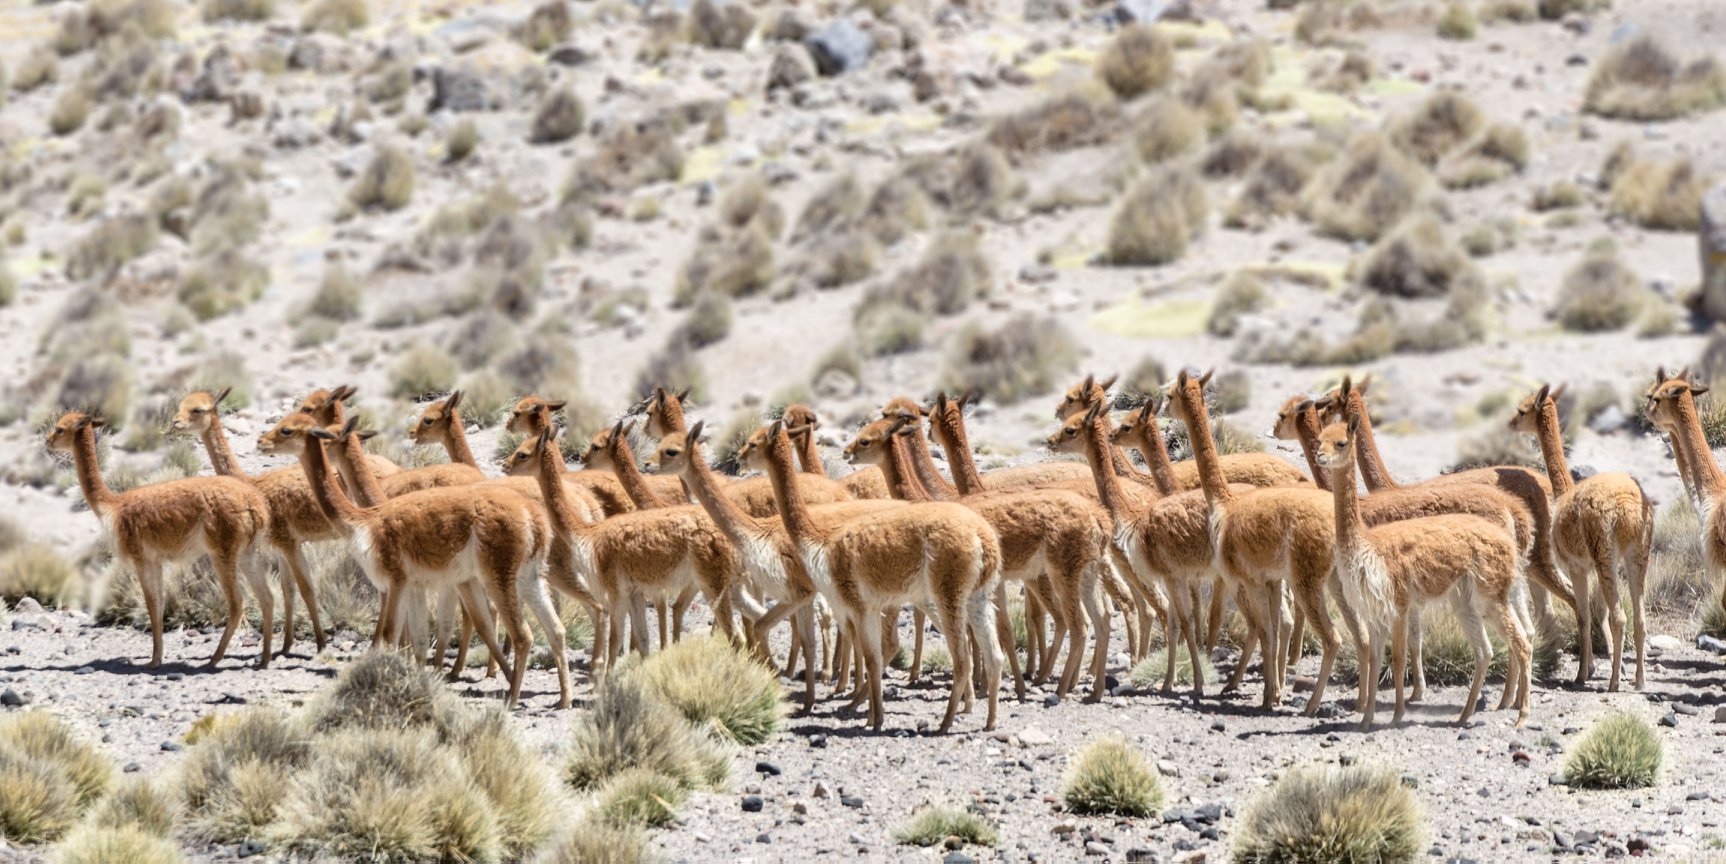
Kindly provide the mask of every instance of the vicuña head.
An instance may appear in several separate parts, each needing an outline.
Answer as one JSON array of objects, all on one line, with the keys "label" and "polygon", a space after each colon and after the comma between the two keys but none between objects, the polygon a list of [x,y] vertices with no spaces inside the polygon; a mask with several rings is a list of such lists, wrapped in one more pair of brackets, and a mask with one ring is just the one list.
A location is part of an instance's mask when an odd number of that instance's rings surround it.
[{"label": "vicu\u00f1a head", "polygon": [[[261,435],[257,447],[258,451],[265,454],[297,456],[303,452],[308,438],[335,439],[336,435],[323,427],[312,414],[305,412],[295,412],[283,418],[278,424]],[[345,437],[357,423],[357,417],[347,421],[340,437]]]},{"label": "vicu\u00f1a head", "polygon": [[772,426],[762,426],[750,434],[736,452],[735,458],[740,469],[746,470],[765,471],[768,463],[768,444],[772,430]]},{"label": "vicu\u00f1a head", "polygon": [[1656,371],[1654,384],[1644,393],[1647,401],[1646,412],[1653,426],[1664,432],[1671,433],[1677,430],[1681,421],[1679,416],[1683,401],[1688,397],[1692,404],[1688,406],[1692,411],[1694,399],[1708,392],[1708,387],[1694,384],[1689,381],[1689,371],[1687,367],[1670,377],[1663,366]]},{"label": "vicu\u00f1a head", "polygon": [[1567,385],[1561,385],[1555,389],[1548,384],[1542,386],[1537,392],[1521,400],[1515,414],[1508,423],[1510,431],[1532,435],[1539,435],[1541,418],[1549,403],[1555,406],[1564,393]]},{"label": "vicu\u00f1a head", "polygon": [[1189,409],[1204,405],[1204,389],[1209,383],[1214,373],[1214,369],[1195,377],[1182,368],[1168,390],[1169,413],[1171,418],[1186,423],[1192,423],[1194,419]]},{"label": "vicu\u00f1a head", "polygon": [[73,453],[76,449],[76,435],[87,427],[97,429],[105,428],[106,420],[102,417],[78,411],[72,411],[61,416],[49,430],[45,443],[51,453]]},{"label": "vicu\u00f1a head", "polygon": [[1272,437],[1282,440],[1300,440],[1299,421],[1302,414],[1316,407],[1316,401],[1301,394],[1289,398],[1279,409],[1270,433]]},{"label": "vicu\u00f1a head", "polygon": [[445,398],[429,402],[416,422],[410,426],[409,435],[415,444],[424,445],[439,444],[447,439],[451,422],[459,422],[458,409],[462,402],[464,394],[460,389],[452,392]]},{"label": "vicu\u00f1a head", "polygon": [[506,428],[509,433],[528,435],[551,425],[552,415],[564,409],[566,401],[548,401],[536,395],[529,395],[519,400],[512,409]]},{"label": "vicu\u00f1a head", "polygon": [[1069,417],[1073,414],[1086,410],[1092,405],[1107,399],[1107,392],[1118,379],[1118,373],[1100,381],[1096,380],[1094,375],[1089,375],[1081,382],[1068,390],[1056,409],[1056,419],[1061,420]]},{"label": "vicu\u00f1a head", "polygon": [[1346,424],[1338,422],[1328,425],[1321,431],[1314,460],[1321,469],[1331,471],[1350,468],[1354,454],[1354,440],[1359,420],[1355,419]]},{"label": "vicu\u00f1a head", "polygon": [[174,433],[184,435],[202,435],[210,429],[214,420],[218,415],[220,405],[231,392],[231,388],[225,388],[218,392],[194,391],[182,399],[172,420],[171,427]]},{"label": "vicu\u00f1a head", "polygon": [[593,436],[580,458],[586,468],[596,470],[614,470],[616,462],[616,449],[618,441],[626,441],[635,426],[635,419],[617,421],[612,427],[603,428]]},{"label": "vicu\u00f1a head", "polygon": [[1156,424],[1161,400],[1154,394],[1138,408],[1127,413],[1117,424],[1112,434],[1112,442],[1118,446],[1137,446],[1144,424]]},{"label": "vicu\u00f1a head", "polygon": [[1072,413],[1063,422],[1062,427],[1046,439],[1045,444],[1053,453],[1072,454],[1083,454],[1085,450],[1087,428],[1102,412],[1104,403],[1098,402],[1085,410]]},{"label": "vicu\u00f1a head", "polygon": [[848,462],[855,465],[885,465],[891,455],[892,439],[895,435],[915,433],[915,428],[909,425],[910,421],[902,416],[889,419],[877,420],[865,425],[843,451]]},{"label": "vicu\u00f1a head", "polygon": [[651,463],[659,474],[676,475],[685,472],[689,466],[689,459],[698,452],[695,445],[699,445],[704,428],[705,421],[698,421],[686,433],[674,432],[662,437]]},{"label": "vicu\u00f1a head", "polygon": [[322,425],[337,425],[345,422],[345,401],[353,397],[358,391],[354,385],[341,385],[335,388],[315,390],[302,399],[296,411],[310,415]]},{"label": "vicu\u00f1a head", "polygon": [[812,429],[819,427],[820,422],[818,414],[809,406],[801,403],[796,403],[785,406],[782,417],[789,427],[808,427]]},{"label": "vicu\u00f1a head", "polygon": [[649,435],[655,437],[662,437],[672,432],[682,430],[683,412],[691,390],[687,388],[673,393],[660,385],[638,408],[647,415],[646,430]]}]

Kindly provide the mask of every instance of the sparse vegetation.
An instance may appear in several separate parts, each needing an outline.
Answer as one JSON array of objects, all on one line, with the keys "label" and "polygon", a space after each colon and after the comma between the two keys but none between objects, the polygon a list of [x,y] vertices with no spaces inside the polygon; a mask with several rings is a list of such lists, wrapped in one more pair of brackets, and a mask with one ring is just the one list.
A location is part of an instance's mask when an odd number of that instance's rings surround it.
[{"label": "sparse vegetation", "polygon": [[32,844],[53,841],[70,829],[82,814],[107,790],[114,769],[107,757],[75,735],[64,722],[42,710],[14,713],[0,720],[0,835],[15,843]]},{"label": "sparse vegetation", "polygon": [[766,183],[758,173],[752,172],[727,187],[718,204],[718,220],[721,225],[730,230],[745,230],[758,227],[769,239],[777,240],[783,232],[785,218],[783,210],[777,202],[773,200]]},{"label": "sparse vegetation", "polygon": [[165,793],[148,779],[137,777],[121,783],[99,802],[90,815],[90,823],[95,826],[112,830],[134,829],[151,836],[166,838],[171,836],[178,818],[177,802],[172,795]]},{"label": "sparse vegetation", "polygon": [[934,805],[921,810],[907,823],[894,830],[893,838],[898,844],[931,847],[948,842],[948,838],[957,838],[963,844],[994,847],[999,841],[999,834],[996,828],[981,816],[966,809],[945,805]]},{"label": "sparse vegetation", "polygon": [[[921,200],[925,198],[955,218],[979,216],[999,216],[1009,201],[1022,193],[1022,184],[1014,175],[1001,149],[986,141],[966,146],[946,154],[933,155],[911,160],[892,184],[885,183],[879,187],[870,205],[871,223],[883,226],[904,225],[907,219],[880,220],[877,215],[914,214]],[[892,242],[877,231],[883,242]]]},{"label": "sparse vegetation", "polygon": [[50,546],[44,544],[30,543],[16,546],[0,554],[0,598],[11,603],[28,596],[47,606],[56,607],[65,605],[73,596],[76,586],[74,582],[76,574],[71,564]]},{"label": "sparse vegetation", "polygon": [[720,637],[688,638],[658,651],[643,662],[637,674],[646,693],[672,706],[693,724],[715,728],[732,741],[747,746],[766,742],[778,728],[784,712],[783,696],[775,673]]},{"label": "sparse vegetation", "polygon": [[89,89],[81,85],[76,85],[63,90],[56,100],[49,116],[49,127],[53,134],[63,136],[71,134],[83,126],[91,110],[93,100]]},{"label": "sparse vegetation", "polygon": [[589,814],[577,821],[562,841],[537,859],[538,864],[641,864],[654,860],[649,852],[646,834],[639,826],[631,824],[616,824]]},{"label": "sparse vegetation", "polygon": [[1118,109],[1082,91],[1071,91],[1050,97],[1035,105],[998,119],[988,130],[987,141],[1005,153],[1016,157],[1037,153],[1066,151],[1103,143],[1112,133],[1118,119]]},{"label": "sparse vegetation", "polygon": [[1560,181],[1537,188],[1533,202],[1533,207],[1538,213],[1580,207],[1586,203],[1585,194],[1580,186],[1570,181]]},{"label": "sparse vegetation", "polygon": [[320,31],[344,36],[356,30],[364,29],[369,23],[369,11],[366,0],[320,0],[305,13],[302,23],[303,29]]},{"label": "sparse vegetation", "polygon": [[733,320],[732,304],[729,299],[719,294],[702,293],[692,305],[684,321],[674,332],[673,339],[685,342],[696,350],[722,341],[730,332]]},{"label": "sparse vegetation", "polygon": [[1130,24],[1120,30],[1104,49],[1098,61],[1097,71],[1100,79],[1121,99],[1132,99],[1162,86],[1174,73],[1175,48],[1172,41],[1155,28],[1137,24]]},{"label": "sparse vegetation", "polygon": [[1241,315],[1256,313],[1268,307],[1271,299],[1262,282],[1257,277],[1246,271],[1237,271],[1229,276],[1217,290],[1206,324],[1207,331],[1214,335],[1226,337],[1234,335]]},{"label": "sparse vegetation", "polygon": [[1206,132],[1202,117],[1181,99],[1167,95],[1158,95],[1149,100],[1137,119],[1133,134],[1135,146],[1141,159],[1148,163],[1156,163],[1182,156],[1194,150],[1204,141]]},{"label": "sparse vegetation", "polygon": [[1426,833],[1424,811],[1411,789],[1391,769],[1359,765],[1339,768],[1311,764],[1291,770],[1249,808],[1236,835],[1233,860],[1246,864],[1291,864],[1295,862],[1342,861],[1387,864],[1414,864],[1424,852]]},{"label": "sparse vegetation", "polygon": [[871,287],[859,305],[859,321],[869,310],[882,305],[896,305],[927,315],[953,315],[965,311],[974,301],[988,296],[992,286],[992,271],[974,232],[956,231],[943,234],[930,242],[919,262],[887,281]]},{"label": "sparse vegetation", "polygon": [[1607,117],[1634,120],[1666,120],[1726,105],[1726,69],[1717,58],[1707,56],[1686,60],[1676,56],[1651,35],[1641,35],[1609,49],[1596,65],[1590,78],[1584,98],[1584,110]]},{"label": "sparse vegetation", "polygon": [[200,6],[201,15],[207,21],[230,21],[257,22],[269,20],[275,13],[275,0],[203,0]]},{"label": "sparse vegetation", "polygon": [[1311,157],[1291,147],[1273,146],[1264,151],[1250,169],[1240,193],[1228,209],[1224,222],[1230,226],[1259,230],[1267,227],[1271,219],[1296,212],[1299,208],[1301,192],[1312,178]]},{"label": "sparse vegetation", "polygon": [[478,149],[481,139],[477,124],[472,119],[463,118],[452,126],[445,140],[445,154],[447,161],[454,163],[466,160]]},{"label": "sparse vegetation", "polygon": [[1208,215],[1208,205],[1203,185],[1188,168],[1155,168],[1152,174],[1129,191],[1112,219],[1108,240],[1108,258],[1116,265],[1159,265],[1176,260],[1185,253],[1189,241],[1203,232]]},{"label": "sparse vegetation", "polygon": [[1459,150],[1448,156],[1440,166],[1438,173],[1441,180],[1448,188],[1472,188],[1489,184],[1521,171],[1526,167],[1529,157],[1529,143],[1521,127],[1510,123],[1494,123],[1482,131]]},{"label": "sparse vegetation", "polygon": [[416,397],[426,393],[446,391],[453,386],[458,375],[458,368],[446,352],[439,350],[424,342],[416,342],[404,352],[401,358],[395,365],[392,373],[391,394],[398,398]]},{"label": "sparse vegetation", "polygon": [[674,131],[666,120],[658,119],[642,122],[624,122],[611,124],[591,157],[578,163],[565,185],[563,196],[565,204],[585,202],[600,194],[630,191],[644,184],[674,180],[681,174],[685,157],[675,138]]},{"label": "sparse vegetation", "polygon": [[113,828],[96,826],[84,826],[75,830],[54,848],[53,860],[59,864],[161,864],[180,864],[184,859],[176,845],[163,837],[151,834],[136,827]]},{"label": "sparse vegetation", "polygon": [[1622,789],[1651,787],[1658,778],[1663,760],[1663,745],[1657,732],[1644,720],[1630,713],[1613,713],[1597,721],[1578,739],[1565,763],[1565,775],[1570,785],[1587,789]]},{"label": "sparse vegetation", "polygon": [[1437,27],[1437,33],[1443,39],[1463,41],[1474,39],[1477,33],[1479,22],[1472,8],[1466,0],[1451,0],[1440,17]]},{"label": "sparse vegetation", "polygon": [[585,110],[582,102],[572,89],[565,87],[553,91],[542,101],[536,110],[531,125],[530,142],[537,144],[552,144],[565,142],[579,134],[585,119]]},{"label": "sparse vegetation", "polygon": [[673,304],[684,307],[706,292],[734,298],[751,296],[767,288],[775,274],[773,242],[765,228],[759,224],[752,224],[744,229],[731,231],[711,228],[704,231],[695,251],[678,271]]},{"label": "sparse vegetation", "polygon": [[[1166,674],[1169,648],[1164,646],[1157,649],[1132,667],[1128,679],[1136,690],[1147,692],[1159,688]],[[1178,647],[1176,651],[1175,681],[1178,686],[1190,686],[1193,679],[1193,667],[1190,655]],[[1200,668],[1206,681],[1213,683],[1218,680],[1216,671],[1207,658],[1200,656]]]},{"label": "sparse vegetation", "polygon": [[756,17],[746,4],[719,0],[696,0],[690,7],[687,18],[688,38],[692,43],[713,49],[738,50],[742,48],[755,28]]},{"label": "sparse vegetation", "polygon": [[991,331],[972,323],[953,337],[941,375],[941,385],[951,392],[974,390],[995,402],[1009,403],[1054,389],[1060,378],[1071,371],[1078,359],[1077,345],[1066,329],[1054,319],[1019,316]]},{"label": "sparse vegetation", "polygon": [[1482,276],[1467,254],[1452,243],[1437,220],[1427,216],[1416,216],[1380,241],[1366,256],[1360,267],[1358,277],[1362,285],[1380,294],[1403,298],[1431,298],[1448,296],[1463,282],[1480,282]]},{"label": "sparse vegetation", "polygon": [[1610,166],[1601,173],[1610,177],[1610,208],[1612,212],[1644,228],[1671,231],[1694,231],[1699,227],[1701,200],[1709,185],[1709,179],[1701,174],[1690,159],[1682,156],[1671,160],[1644,160],[1627,151],[1620,166]]},{"label": "sparse vegetation", "polygon": [[724,783],[729,775],[729,755],[721,744],[693,726],[673,708],[653,697],[626,672],[605,677],[597,687],[592,710],[577,719],[568,751],[564,780],[577,791],[595,790],[626,770],[641,769],[662,775],[684,789],[714,788]]},{"label": "sparse vegetation", "polygon": [[1113,815],[1129,817],[1151,816],[1160,812],[1164,797],[1157,774],[1140,752],[1124,739],[1112,738],[1097,741],[1080,752],[1070,766],[1063,785],[1062,799],[1068,811],[1082,815]]},{"label": "sparse vegetation", "polygon": [[53,83],[58,78],[58,60],[54,51],[46,46],[38,45],[30,50],[12,71],[11,87],[19,93],[28,93],[46,84]]},{"label": "sparse vegetation", "polygon": [[1199,162],[1200,171],[1208,178],[1224,178],[1238,176],[1253,166],[1263,151],[1266,144],[1259,134],[1245,130],[1231,130],[1218,139],[1202,157]]},{"label": "sparse vegetation", "polygon": [[1454,149],[1475,136],[1486,124],[1484,113],[1472,100],[1454,91],[1441,90],[1434,93],[1413,109],[1396,118],[1389,126],[1389,140],[1399,149],[1428,166],[1433,166]]},{"label": "sparse vegetation", "polygon": [[415,172],[412,159],[405,150],[387,145],[379,145],[370,162],[350,188],[348,198],[354,207],[364,210],[379,209],[389,211],[399,210],[411,201],[415,185]]},{"label": "sparse vegetation", "polygon": [[338,259],[327,265],[317,290],[307,308],[308,314],[336,321],[356,321],[361,315],[363,288]]},{"label": "sparse vegetation", "polygon": [[1370,132],[1359,135],[1351,142],[1345,154],[1322,169],[1306,189],[1304,207],[1306,214],[1322,232],[1346,240],[1377,240],[1423,200],[1429,183],[1427,172],[1415,161],[1387,142],[1383,137]]},{"label": "sparse vegetation", "polygon": [[1621,329],[1629,325],[1643,313],[1653,298],[1641,280],[1619,257],[1614,249],[1607,245],[1592,250],[1565,275],[1553,315],[1565,329],[1582,332],[1601,332]]},{"label": "sparse vegetation", "polygon": [[566,0],[548,0],[534,7],[517,32],[515,37],[532,51],[545,51],[568,39],[573,30],[574,22]]}]

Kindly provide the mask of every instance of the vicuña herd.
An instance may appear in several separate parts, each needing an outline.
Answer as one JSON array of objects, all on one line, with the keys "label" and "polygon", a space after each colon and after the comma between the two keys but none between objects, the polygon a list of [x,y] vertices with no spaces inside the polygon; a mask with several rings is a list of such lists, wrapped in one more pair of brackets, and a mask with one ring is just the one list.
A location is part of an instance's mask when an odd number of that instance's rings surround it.
[{"label": "vicu\u00f1a herd", "polygon": [[[766,475],[738,480],[710,468],[702,446],[703,423],[685,424],[685,395],[660,390],[630,413],[646,415],[641,431],[659,442],[645,474],[631,445],[635,419],[601,430],[570,471],[558,446],[557,403],[529,395],[513,406],[506,429],[525,438],[501,463],[508,477],[487,478],[467,444],[460,391],[427,404],[410,431],[415,444],[443,446],[451,463],[407,470],[365,450],[368,436],[344,408],[353,387],[316,391],[259,439],[259,452],[295,456],[300,465],[248,476],[229,447],[219,410],[227,393],[194,392],[181,401],[173,429],[202,439],[215,474],[114,492],[103,481],[96,452],[102,418],[74,411],[59,418],[47,437],[50,450],[71,455],[84,496],[140,584],[152,631],[151,668],[162,663],[163,568],[208,556],[229,609],[211,664],[221,661],[243,614],[242,572],[263,612],[261,667],[270,663],[275,616],[262,551],[280,558],[284,653],[293,642],[295,596],[305,601],[319,650],[326,644],[303,544],[343,539],[383,600],[372,645],[409,647],[439,666],[458,623],[457,675],[474,630],[508,674],[508,702],[518,700],[536,626],[549,645],[564,708],[572,701],[564,633],[548,587],[581,603],[595,623],[594,674],[604,674],[628,647],[651,651],[647,606],[656,608],[658,641],[679,638],[690,602],[703,596],[719,631],[771,663],[770,632],[788,622],[786,677],[801,672],[803,706],[812,707],[823,675],[882,727],[885,667],[897,651],[899,614],[909,606],[917,619],[913,678],[919,671],[926,617],[951,647],[953,678],[941,731],[982,695],[992,729],[1005,664],[1022,699],[1027,679],[1068,694],[1088,671],[1087,702],[1103,697],[1112,615],[1118,608],[1134,660],[1148,654],[1158,625],[1168,648],[1161,689],[1173,692],[1181,649],[1191,658],[1192,698],[1205,695],[1204,665],[1231,599],[1249,625],[1226,689],[1239,687],[1256,646],[1262,660],[1264,708],[1275,708],[1309,625],[1323,653],[1306,714],[1318,711],[1341,648],[1333,607],[1362,662],[1357,709],[1371,726],[1387,646],[1397,720],[1405,715],[1404,675],[1412,649],[1412,699],[1422,698],[1421,613],[1427,603],[1447,601],[1474,653],[1475,673],[1459,718],[1472,716],[1494,654],[1489,630],[1509,648],[1508,675],[1499,706],[1528,717],[1535,636],[1554,625],[1551,596],[1572,612],[1579,636],[1579,685],[1592,676],[1594,621],[1610,635],[1609,691],[1619,688],[1628,597],[1637,689],[1644,683],[1643,594],[1653,536],[1653,507],[1634,477],[1610,472],[1574,481],[1566,464],[1555,391],[1544,386],[1519,404],[1509,428],[1538,438],[1547,471],[1495,465],[1402,485],[1390,477],[1374,440],[1364,381],[1285,403],[1273,432],[1302,446],[1312,476],[1269,454],[1220,455],[1205,403],[1209,376],[1182,374],[1115,424],[1109,381],[1086,380],[1063,395],[1049,450],[1084,458],[982,471],[970,453],[963,398],[895,399],[844,448],[855,472],[830,479],[816,440],[817,414],[796,404],[740,445],[737,461]],[[1710,577],[1726,577],[1726,477],[1707,446],[1694,400],[1707,389],[1661,370],[1646,396],[1650,421],[1668,435],[1681,477],[1703,516],[1703,554]],[[1172,463],[1158,414],[1161,405],[1185,431],[1194,459]],[[1027,652],[1020,668],[1007,592],[1023,592]],[[944,448],[950,480],[932,455],[930,440]]]}]

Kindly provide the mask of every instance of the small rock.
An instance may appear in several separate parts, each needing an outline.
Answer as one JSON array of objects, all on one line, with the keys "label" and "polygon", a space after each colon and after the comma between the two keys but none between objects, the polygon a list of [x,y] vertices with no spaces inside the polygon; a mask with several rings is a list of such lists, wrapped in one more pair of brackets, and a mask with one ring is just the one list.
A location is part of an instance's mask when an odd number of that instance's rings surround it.
[{"label": "small rock", "polygon": [[749,795],[741,798],[741,809],[745,812],[761,812],[764,807],[764,801],[762,797],[755,795]]},{"label": "small rock", "polygon": [[1064,836],[1072,833],[1077,830],[1077,825],[1075,821],[1069,819],[1058,823],[1051,829],[1051,833]]},{"label": "small rock", "polygon": [[1037,727],[1033,726],[1025,729],[1018,734],[1019,741],[1026,746],[1046,746],[1052,744],[1053,740],[1049,734]]},{"label": "small rock", "polygon": [[183,745],[174,741],[165,741],[160,744],[160,749],[165,752],[177,752],[183,750]]},{"label": "small rock", "polygon": [[1676,714],[1687,716],[1698,716],[1700,713],[1700,707],[1686,703],[1674,703],[1671,708]]},{"label": "small rock", "polygon": [[943,864],[975,864],[975,859],[971,856],[959,851],[950,851],[941,859]]},{"label": "small rock", "polygon": [[1110,854],[1111,850],[1106,846],[1097,842],[1086,842],[1084,846],[1084,851],[1087,856],[1104,856]]},{"label": "small rock", "polygon": [[854,809],[859,809],[863,807],[864,803],[863,799],[857,796],[847,795],[840,798],[841,802],[843,806]]},{"label": "small rock", "polygon": [[1227,728],[1223,720],[1216,720],[1210,724],[1210,730],[1214,732],[1225,732]]},{"label": "small rock", "polygon": [[1707,635],[1699,635],[1697,638],[1697,648],[1716,654],[1726,654],[1726,641]]},{"label": "small rock", "polygon": [[1043,701],[1043,705],[1050,708],[1057,707],[1060,703],[1060,698],[1057,694],[1051,693],[1044,696]]},{"label": "small rock", "polygon": [[1414,789],[1419,788],[1419,779],[1414,773],[1405,773],[1400,776],[1401,785],[1407,788]]},{"label": "small rock", "polygon": [[809,50],[798,44],[789,43],[780,45],[775,51],[769,64],[766,89],[770,92],[779,89],[790,89],[813,79],[816,71]]},{"label": "small rock", "polygon": [[821,30],[806,37],[804,43],[821,75],[831,77],[858,70],[867,64],[873,47],[872,39],[848,18],[840,18]]},{"label": "small rock", "polygon": [[782,769],[775,763],[768,761],[758,761],[755,766],[755,771],[765,776],[778,776],[782,774]]},{"label": "small rock", "polygon": [[1527,752],[1518,750],[1512,753],[1512,759],[1514,763],[1521,765],[1528,765],[1531,761],[1531,757]]},{"label": "small rock", "polygon": [[1692,801],[1709,800],[1711,796],[1708,791],[1689,791],[1686,796],[1686,801]]},{"label": "small rock", "polygon": [[1664,652],[1681,650],[1685,645],[1682,641],[1668,634],[1658,634],[1647,638],[1647,644],[1650,649]]},{"label": "small rock", "polygon": [[1659,725],[1667,727],[1676,728],[1678,725],[1677,715],[1672,711],[1668,711],[1659,718]]},{"label": "small rock", "polygon": [[[1608,405],[1587,422],[1590,430],[1599,435],[1606,435],[1614,433],[1628,426],[1630,420],[1623,410],[1616,405]],[[1650,647],[1654,647],[1658,650],[1666,650],[1652,644],[1654,640],[1650,640]]]},{"label": "small rock", "polygon": [[31,615],[44,614],[45,610],[37,600],[29,596],[24,596],[13,606],[13,613],[21,615]]},{"label": "small rock", "polygon": [[240,844],[236,849],[236,853],[237,857],[243,859],[257,856],[262,854],[266,851],[266,847],[260,841],[252,840],[246,840]]},{"label": "small rock", "polygon": [[463,67],[453,68],[438,67],[432,70],[433,95],[427,106],[428,113],[444,110],[457,113],[490,111],[499,107],[499,100],[491,92],[486,80],[477,72],[472,69]]},{"label": "small rock", "polygon": [[1160,858],[1154,850],[1141,847],[1135,847],[1126,853],[1126,864],[1158,864]]},{"label": "small rock", "polygon": [[585,65],[596,58],[596,53],[580,45],[572,43],[565,43],[554,47],[547,53],[547,60],[551,63],[567,67],[573,67]]},{"label": "small rock", "polygon": [[1166,777],[1176,777],[1180,776],[1179,768],[1172,762],[1165,760],[1158,760],[1155,764],[1160,775]]},{"label": "small rock", "polygon": [[1549,776],[1549,785],[1562,786],[1568,785],[1568,777],[1562,772],[1558,772]]}]

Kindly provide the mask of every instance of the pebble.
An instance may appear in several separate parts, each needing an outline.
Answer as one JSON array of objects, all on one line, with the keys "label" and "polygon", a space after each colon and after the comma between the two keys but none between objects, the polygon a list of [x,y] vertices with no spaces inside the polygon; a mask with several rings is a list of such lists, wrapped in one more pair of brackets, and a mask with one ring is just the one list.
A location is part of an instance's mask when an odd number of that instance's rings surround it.
[{"label": "pebble", "polygon": [[1180,776],[1179,768],[1173,763],[1167,760],[1157,760],[1156,767],[1160,775],[1166,777],[1176,777]]},{"label": "pebble", "polygon": [[764,801],[762,797],[754,795],[749,795],[741,799],[741,807],[744,812],[761,812],[764,807]]},{"label": "pebble", "polygon": [[1085,854],[1088,856],[1104,856],[1110,854],[1111,850],[1106,845],[1096,842],[1087,842],[1084,847]]},{"label": "pebble", "polygon": [[128,762],[122,769],[123,773],[138,773],[142,767],[140,763],[134,762]]},{"label": "pebble", "polygon": [[1147,848],[1139,847],[1128,850],[1126,854],[1126,864],[1158,864],[1161,859],[1155,851]]},{"label": "pebble", "polygon": [[861,797],[848,795],[840,797],[841,803],[846,807],[854,809],[858,809],[863,807],[864,801]]},{"label": "pebble", "polygon": [[236,849],[237,857],[242,859],[252,857],[263,854],[267,849],[261,842],[254,840],[247,840],[240,844]]},{"label": "pebble", "polygon": [[960,851],[953,851],[948,853],[941,859],[943,864],[975,864],[974,858]]},{"label": "pebble", "polygon": [[775,763],[768,761],[758,761],[755,766],[755,770],[759,773],[765,776],[778,776],[782,774],[782,769]]},{"label": "pebble", "polygon": [[1072,833],[1077,830],[1076,822],[1072,820],[1065,820],[1055,825],[1051,830],[1051,833],[1064,836]]},{"label": "pebble", "polygon": [[771,839],[769,835],[766,832],[756,835],[755,842],[759,844],[771,844]]},{"label": "pebble", "polygon": [[25,703],[22,697],[9,687],[0,692],[0,706],[9,707],[22,707]]},{"label": "pebble", "polygon": [[1674,728],[1678,726],[1677,715],[1671,711],[1668,711],[1659,718],[1659,725]]},{"label": "pebble", "polygon": [[1686,703],[1673,703],[1672,710],[1678,714],[1688,716],[1696,716],[1700,714],[1700,707]]},{"label": "pebble", "polygon": [[177,752],[183,750],[183,745],[177,742],[171,741],[163,741],[160,746],[160,750],[167,752]]},{"label": "pebble", "polygon": [[1216,720],[1209,726],[1210,730],[1216,732],[1226,732],[1226,724],[1221,720]]},{"label": "pebble", "polygon": [[1022,744],[1026,746],[1046,746],[1053,743],[1052,737],[1046,732],[1037,727],[1033,726],[1022,730],[1017,736]]}]

